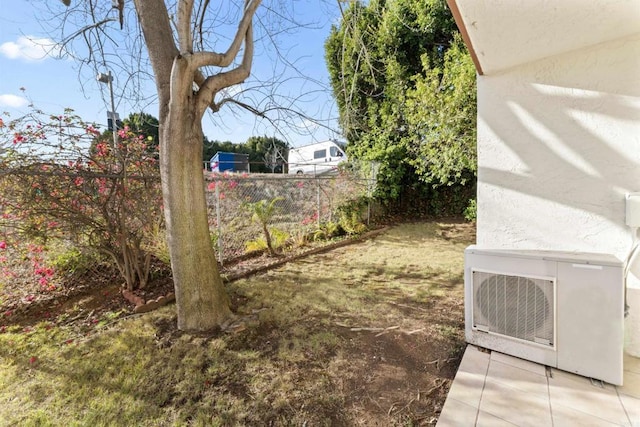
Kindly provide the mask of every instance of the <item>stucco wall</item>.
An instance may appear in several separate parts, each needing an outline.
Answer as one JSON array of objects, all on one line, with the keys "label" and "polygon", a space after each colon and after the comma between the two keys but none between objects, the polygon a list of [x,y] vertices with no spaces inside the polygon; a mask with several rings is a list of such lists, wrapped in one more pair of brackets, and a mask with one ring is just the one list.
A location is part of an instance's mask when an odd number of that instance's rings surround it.
[{"label": "stucco wall", "polygon": [[624,260],[631,244],[630,230],[625,225],[624,193],[640,190],[640,34],[634,36],[541,60],[495,74],[478,78],[478,199],[477,242],[480,247],[499,248],[570,250],[611,253]]}]

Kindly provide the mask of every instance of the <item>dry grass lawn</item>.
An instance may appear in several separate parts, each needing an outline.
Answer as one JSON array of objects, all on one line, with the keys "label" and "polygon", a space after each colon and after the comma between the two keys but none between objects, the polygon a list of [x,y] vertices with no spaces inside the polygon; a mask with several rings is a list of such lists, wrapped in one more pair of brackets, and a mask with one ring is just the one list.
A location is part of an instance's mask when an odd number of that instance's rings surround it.
[{"label": "dry grass lawn", "polygon": [[274,270],[228,284],[236,312],[245,320],[234,333],[195,335],[176,331],[175,309],[172,305],[144,315],[109,318],[107,311],[91,330],[56,318],[30,326],[13,323],[4,326],[0,335],[0,425],[43,426],[52,425],[157,426],[190,425],[213,426],[375,426],[434,425],[464,349],[463,288],[463,249],[474,240],[474,226],[456,221],[401,224],[370,240],[292,262]]}]

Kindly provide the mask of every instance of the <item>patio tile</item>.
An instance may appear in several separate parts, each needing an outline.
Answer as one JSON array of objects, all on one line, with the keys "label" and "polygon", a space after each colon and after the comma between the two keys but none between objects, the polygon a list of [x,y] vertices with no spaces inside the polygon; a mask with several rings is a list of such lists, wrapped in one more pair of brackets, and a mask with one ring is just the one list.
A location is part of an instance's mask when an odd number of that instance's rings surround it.
[{"label": "patio tile", "polygon": [[480,405],[480,410],[487,412],[501,419],[522,427],[531,426],[539,427],[546,426],[552,426],[552,422],[548,398],[532,393],[527,393],[504,385],[487,378],[484,391]]},{"label": "patio tile", "polygon": [[552,403],[551,409],[554,426],[578,426],[601,427],[608,427],[619,426],[620,424],[613,423],[575,409],[560,405],[555,405]]},{"label": "patio tile", "polygon": [[533,362],[515,357],[494,351],[491,354],[491,361],[495,361],[510,365],[518,368],[527,370],[532,372],[536,374],[546,376],[546,370],[544,366]]},{"label": "patio tile", "polygon": [[620,399],[625,409],[632,427],[636,427],[640,426],[640,399],[625,395],[620,395]]},{"label": "patio tile", "polygon": [[626,353],[624,353],[624,357],[623,362],[624,370],[640,374],[640,358],[636,357],[634,357]]},{"label": "patio tile", "polygon": [[640,361],[625,354],[624,386],[616,387],[610,384],[592,383],[590,379],[553,368],[549,377],[544,366],[496,352],[486,353],[468,345],[437,425],[442,426],[487,426],[491,427],[534,426],[625,426],[640,427]]},{"label": "patio tile", "polygon": [[489,354],[479,351],[476,347],[469,345],[466,349],[454,380],[449,392],[448,398],[452,398],[476,408],[479,406],[480,400],[484,386],[485,377],[488,369],[489,359]]},{"label": "patio tile", "polygon": [[636,373],[629,371],[624,371],[623,386],[618,386],[617,388],[620,394],[628,395],[640,399],[640,373]]},{"label": "patio tile", "polygon": [[589,379],[568,373],[552,370],[553,376],[548,379],[549,383],[549,393],[552,409],[561,406],[568,407],[604,420],[622,425],[628,425],[628,419],[617,393],[614,387],[608,384],[603,388],[592,384]]},{"label": "patio tile", "polygon": [[476,347],[468,344],[457,372],[466,372],[476,374],[486,375],[487,370],[489,363],[490,357],[489,353],[483,352]]},{"label": "patio tile", "polygon": [[475,374],[467,372],[458,371],[448,394],[447,401],[452,398],[476,408],[478,408],[483,391],[485,379],[485,376],[481,374]]},{"label": "patio tile", "polygon": [[558,378],[568,380],[576,382],[580,385],[597,388],[595,389],[606,391],[611,393],[615,393],[616,387],[614,385],[596,380],[592,381],[590,378],[569,372],[556,369],[552,369],[552,378]]},{"label": "patio tile", "polygon": [[493,415],[483,411],[479,411],[477,420],[476,427],[512,427],[518,425],[509,422]]},{"label": "patio tile", "polygon": [[447,397],[446,401],[436,425],[439,427],[466,427],[475,425],[478,409],[474,407],[451,397]]},{"label": "patio tile", "polygon": [[487,378],[500,383],[506,386],[514,388],[527,393],[534,393],[539,395],[544,398],[548,398],[548,385],[546,375],[540,375],[529,370],[523,369],[507,364],[492,360],[489,367]]}]

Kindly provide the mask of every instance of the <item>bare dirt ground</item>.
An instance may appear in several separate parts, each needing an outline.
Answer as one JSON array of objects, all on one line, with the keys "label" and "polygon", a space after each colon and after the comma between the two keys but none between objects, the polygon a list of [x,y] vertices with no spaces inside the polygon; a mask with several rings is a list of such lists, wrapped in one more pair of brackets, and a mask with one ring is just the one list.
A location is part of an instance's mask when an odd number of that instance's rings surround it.
[{"label": "bare dirt ground", "polygon": [[[310,425],[363,426],[432,425],[436,422],[464,349],[463,270],[463,249],[475,240],[475,226],[459,221],[442,221],[399,224],[370,239],[290,262],[271,270],[234,281],[228,285],[235,312],[246,320],[234,333],[193,338],[175,329],[175,310],[171,307],[142,316],[155,327],[154,338],[159,349],[176,351],[187,340],[224,340],[225,351],[251,355],[255,360],[233,359],[233,368],[218,367],[206,380],[206,384],[214,388],[216,399],[236,402],[243,409],[235,408],[232,415],[208,415],[223,425]],[[130,317],[131,306],[119,293],[119,284],[103,279],[96,284],[87,276],[86,281],[30,301],[23,298],[3,298],[0,307],[0,327],[30,326],[48,319],[67,325],[73,322],[86,332],[107,313],[114,313],[113,319]],[[274,261],[269,257],[260,257],[225,272],[230,276]],[[185,402],[206,400],[208,395],[201,392],[196,396],[183,397],[177,402],[163,403],[160,407],[172,406],[171,413],[179,413]],[[146,298],[171,291],[171,279],[160,275]],[[3,287],[4,295],[17,295],[22,292]]]}]

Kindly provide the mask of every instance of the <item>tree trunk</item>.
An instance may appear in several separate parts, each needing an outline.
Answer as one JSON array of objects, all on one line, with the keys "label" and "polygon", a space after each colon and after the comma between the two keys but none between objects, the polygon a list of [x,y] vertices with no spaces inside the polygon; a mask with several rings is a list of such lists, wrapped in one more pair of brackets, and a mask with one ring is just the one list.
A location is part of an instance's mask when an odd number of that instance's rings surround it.
[{"label": "tree trunk", "polygon": [[276,253],[272,245],[272,242],[269,230],[267,225],[264,221],[262,225],[266,241],[266,246],[267,244],[268,251],[271,256],[275,256],[277,254]]},{"label": "tree trunk", "polygon": [[[236,34],[225,52],[194,52],[192,20],[194,1],[180,0],[173,3],[175,7],[170,16],[165,0],[134,0],[156,81],[160,114],[160,167],[169,252],[171,260],[178,313],[178,328],[184,330],[207,330],[218,326],[231,317],[228,298],[219,273],[213,248],[210,242],[201,158],[203,139],[201,120],[207,108],[218,110],[222,104],[213,104],[217,91],[242,82],[250,75],[253,55],[253,16],[261,1],[251,0],[245,2]],[[201,67],[214,66],[225,70],[206,78],[201,72]],[[234,68],[228,70],[243,46],[242,62]],[[194,93],[194,81],[199,88]]]},{"label": "tree trunk", "polygon": [[219,273],[214,251],[210,241],[202,166],[202,151],[203,135],[201,121],[196,108],[195,97],[191,89],[192,76],[186,71],[187,66],[185,58],[177,58],[174,63],[171,94],[166,121],[161,122],[160,143],[160,166],[169,253],[171,260],[178,316],[178,328],[182,330],[209,330],[219,326],[232,316],[226,291]]}]

